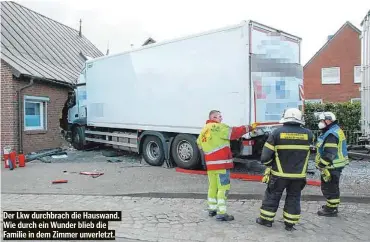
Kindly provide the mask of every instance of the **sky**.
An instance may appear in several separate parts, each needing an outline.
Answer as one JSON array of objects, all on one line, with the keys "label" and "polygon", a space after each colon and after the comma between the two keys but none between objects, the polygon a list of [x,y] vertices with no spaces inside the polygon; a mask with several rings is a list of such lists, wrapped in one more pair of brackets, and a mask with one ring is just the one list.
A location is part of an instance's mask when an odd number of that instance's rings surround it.
[{"label": "sky", "polygon": [[254,1],[242,0],[127,0],[116,1],[112,0],[87,1],[83,0],[51,0],[47,1],[19,0],[16,2],[33,10],[75,29],[79,29],[80,19],[82,19],[82,33],[99,49],[105,54],[109,45],[109,53],[113,54],[125,51],[143,44],[146,39],[150,37],[159,42],[237,24],[245,20],[253,20],[302,38],[301,51],[301,61],[303,65],[326,43],[328,35],[334,34],[347,20],[360,29],[360,23],[370,8],[370,0],[319,0],[302,1],[296,0],[258,0]]}]

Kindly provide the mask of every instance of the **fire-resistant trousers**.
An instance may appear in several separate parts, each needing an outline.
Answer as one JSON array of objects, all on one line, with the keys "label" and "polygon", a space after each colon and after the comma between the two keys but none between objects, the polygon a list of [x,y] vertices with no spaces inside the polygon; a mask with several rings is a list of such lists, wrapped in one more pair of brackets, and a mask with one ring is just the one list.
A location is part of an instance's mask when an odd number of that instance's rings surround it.
[{"label": "fire-resistant trousers", "polygon": [[207,171],[209,183],[208,196],[208,206],[209,210],[216,211],[217,211],[217,214],[225,214],[226,212],[226,204],[228,193],[230,189],[230,170],[226,169],[221,169],[223,170],[211,170]]},{"label": "fire-resistant trousers", "polygon": [[324,181],[322,177],[321,178],[321,190],[325,198],[327,199],[326,203],[326,207],[334,209],[338,207],[340,203],[340,191],[339,186],[342,169],[332,169],[334,170],[329,170],[331,176],[331,180],[327,182]]},{"label": "fire-resistant trousers", "polygon": [[294,225],[298,223],[300,219],[301,208],[300,205],[301,196],[301,192],[306,185],[306,179],[291,179],[283,178],[272,176],[267,186],[262,204],[260,208],[260,217],[265,220],[273,222],[278,208],[281,197],[285,189],[287,194],[285,202],[283,215],[285,223],[292,225]]}]

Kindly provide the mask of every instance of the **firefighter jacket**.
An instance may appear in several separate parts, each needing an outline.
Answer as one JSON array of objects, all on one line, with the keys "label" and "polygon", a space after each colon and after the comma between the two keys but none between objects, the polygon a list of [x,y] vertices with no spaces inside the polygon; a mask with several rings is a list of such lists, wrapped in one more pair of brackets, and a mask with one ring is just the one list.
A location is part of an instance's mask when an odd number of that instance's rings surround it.
[{"label": "firefighter jacket", "polygon": [[335,123],[330,125],[326,131],[320,136],[318,138],[316,146],[317,150],[316,159],[315,158],[316,163],[320,168],[333,169],[342,168],[349,164],[347,148],[347,144],[345,135],[342,129]]},{"label": "firefighter jacket", "polygon": [[300,126],[299,124],[287,123],[272,132],[269,136],[262,150],[261,161],[265,166],[271,167],[271,174],[278,177],[289,178],[306,178],[306,174],[310,152],[310,147],[313,143],[313,133],[309,130]]},{"label": "firefighter jacket", "polygon": [[197,140],[197,144],[200,149],[204,152],[204,157],[206,165],[207,170],[213,170],[230,169],[234,167],[232,154],[230,146],[230,140],[234,140],[238,139],[248,132],[245,126],[235,127],[229,127],[228,125],[210,120],[208,120],[205,125],[200,134]]}]

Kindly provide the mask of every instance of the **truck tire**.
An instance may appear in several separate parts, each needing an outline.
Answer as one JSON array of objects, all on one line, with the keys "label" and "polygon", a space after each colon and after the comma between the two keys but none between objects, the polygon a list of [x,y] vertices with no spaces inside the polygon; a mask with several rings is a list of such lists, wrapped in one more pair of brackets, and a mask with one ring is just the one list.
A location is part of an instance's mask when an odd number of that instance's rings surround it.
[{"label": "truck tire", "polygon": [[172,157],[177,166],[181,168],[188,169],[195,169],[199,167],[201,163],[200,160],[200,152],[198,148],[196,143],[196,139],[193,135],[185,134],[180,134],[175,137],[175,138],[173,142],[171,151]]},{"label": "truck tire", "polygon": [[142,150],[144,159],[149,165],[156,166],[162,166],[164,162],[165,158],[165,153],[163,145],[161,141],[158,137],[154,136],[146,136],[143,143],[143,148]]},{"label": "truck tire", "polygon": [[86,143],[85,139],[85,135],[84,130],[86,129],[82,126],[77,126],[73,128],[72,133],[72,144],[75,149],[79,150],[83,150],[85,147],[85,143]]}]

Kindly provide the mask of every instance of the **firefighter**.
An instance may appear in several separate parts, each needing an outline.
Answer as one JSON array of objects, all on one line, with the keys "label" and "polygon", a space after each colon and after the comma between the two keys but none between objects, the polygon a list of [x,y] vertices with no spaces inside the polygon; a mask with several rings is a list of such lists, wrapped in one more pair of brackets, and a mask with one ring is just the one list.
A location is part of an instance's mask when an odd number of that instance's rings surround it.
[{"label": "firefighter", "polygon": [[319,115],[319,122],[318,126],[322,133],[318,138],[316,146],[317,147],[316,162],[316,167],[321,171],[321,191],[326,199],[326,203],[318,212],[318,216],[337,216],[338,211],[338,207],[340,203],[340,192],[339,185],[341,173],[344,167],[349,164],[348,158],[346,138],[344,133],[337,123],[336,116],[331,112],[324,112]]},{"label": "firefighter", "polygon": [[227,214],[226,207],[226,202],[229,190],[230,190],[230,169],[234,167],[232,154],[230,146],[230,140],[236,140],[240,138],[245,134],[253,130],[252,126],[247,125],[238,127],[230,127],[222,122],[222,116],[220,111],[213,110],[209,113],[209,117],[197,140],[197,145],[204,155],[209,182],[208,197],[208,210],[211,217],[216,216],[216,220],[221,221],[230,221],[235,219],[232,215]]},{"label": "firefighter", "polygon": [[266,166],[265,175],[262,180],[267,186],[260,210],[260,216],[255,220],[258,224],[271,227],[278,208],[282,194],[286,188],[286,197],[283,215],[286,230],[290,231],[294,229],[294,225],[299,222],[301,210],[300,206],[301,192],[306,185],[306,175],[308,160],[310,153],[310,147],[313,143],[313,133],[309,130],[301,126],[304,125],[301,110],[294,108],[290,108],[284,112],[283,117],[280,121],[283,125],[272,132],[269,136],[263,148],[261,156],[261,162]]}]

